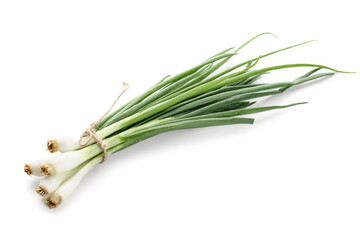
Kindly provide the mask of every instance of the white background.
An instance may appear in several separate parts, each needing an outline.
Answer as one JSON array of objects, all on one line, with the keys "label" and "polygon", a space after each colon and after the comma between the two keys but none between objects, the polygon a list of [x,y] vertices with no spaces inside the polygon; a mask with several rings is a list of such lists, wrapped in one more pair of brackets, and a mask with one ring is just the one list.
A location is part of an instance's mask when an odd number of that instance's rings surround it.
[{"label": "white background", "polygon": [[[34,190],[39,179],[23,174],[23,164],[46,155],[44,148],[47,139],[64,135],[78,136],[87,125],[101,116],[122,89],[122,81],[126,81],[132,86],[118,104],[122,104],[145,90],[167,74],[175,74],[226,48],[239,45],[258,33],[270,31],[280,37],[264,36],[247,46],[228,66],[279,48],[313,39],[319,41],[262,60],[257,67],[299,62],[318,63],[344,70],[359,71],[359,9],[354,1],[115,1],[0,1],[0,38],[1,170],[0,239],[11,239],[195,239],[360,239],[359,88],[359,74],[338,74],[328,79],[290,90],[281,96],[271,97],[259,105],[284,104],[309,100],[307,105],[256,115],[255,125],[230,126],[174,132],[163,134],[138,144],[113,156],[104,164],[95,167],[85,178],[74,193],[56,210],[48,210]],[[265,77],[262,81],[282,81],[291,80],[310,69],[299,69],[278,72]]]}]

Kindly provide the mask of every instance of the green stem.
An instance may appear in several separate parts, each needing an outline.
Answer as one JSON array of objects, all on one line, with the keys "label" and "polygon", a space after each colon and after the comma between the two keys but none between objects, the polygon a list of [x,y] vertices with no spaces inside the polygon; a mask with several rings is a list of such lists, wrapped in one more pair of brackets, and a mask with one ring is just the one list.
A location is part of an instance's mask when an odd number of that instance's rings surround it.
[{"label": "green stem", "polygon": [[[147,108],[140,112],[137,112],[132,115],[113,124],[97,132],[100,138],[104,138],[126,127],[130,126],[163,110],[182,101],[201,94],[224,86],[242,80],[246,79],[251,76],[274,70],[278,70],[287,68],[302,67],[310,67],[323,68],[337,72],[342,72],[329,67],[324,66],[315,64],[287,64],[285,65],[280,65],[251,71],[235,77],[227,79],[220,78],[203,84],[173,98],[157,104],[153,106]],[[240,94],[246,93],[277,88],[295,85],[295,83],[291,82],[284,82],[282,83],[277,83],[254,87],[250,87],[242,90]]]}]

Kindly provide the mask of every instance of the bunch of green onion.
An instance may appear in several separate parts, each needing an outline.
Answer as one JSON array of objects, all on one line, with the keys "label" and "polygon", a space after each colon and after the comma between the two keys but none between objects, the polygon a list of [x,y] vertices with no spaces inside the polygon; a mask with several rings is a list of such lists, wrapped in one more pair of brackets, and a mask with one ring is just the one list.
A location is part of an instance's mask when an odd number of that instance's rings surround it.
[{"label": "bunch of green onion", "polygon": [[[254,119],[242,116],[266,111],[294,106],[305,102],[281,106],[254,107],[255,100],[259,98],[283,93],[288,88],[330,75],[340,71],[325,66],[313,64],[289,64],[273,66],[259,69],[254,69],[259,60],[279,52],[311,42],[306,42],[280,49],[243,62],[225,70],[216,71],[241,49],[259,36],[272,33],[262,33],[252,38],[237,49],[229,48],[213,56],[188,70],[174,76],[168,76],[157,83],[148,90],[105,117],[96,127],[96,133],[107,145],[107,155],[110,155],[141,141],[161,133],[176,130],[235,124],[253,124]],[[55,208],[72,193],[85,174],[103,160],[103,151],[94,139],[91,139],[88,145],[84,147],[79,146],[78,139],[67,137],[63,137],[48,141],[48,148],[50,152],[62,152],[54,158],[34,162],[25,165],[25,172],[30,175],[42,176],[39,186],[36,188],[36,192],[43,196],[44,203],[51,208]],[[297,67],[310,67],[312,70],[292,81],[275,83],[257,83],[257,80],[270,71]],[[322,69],[332,70],[326,73],[317,73]]]}]

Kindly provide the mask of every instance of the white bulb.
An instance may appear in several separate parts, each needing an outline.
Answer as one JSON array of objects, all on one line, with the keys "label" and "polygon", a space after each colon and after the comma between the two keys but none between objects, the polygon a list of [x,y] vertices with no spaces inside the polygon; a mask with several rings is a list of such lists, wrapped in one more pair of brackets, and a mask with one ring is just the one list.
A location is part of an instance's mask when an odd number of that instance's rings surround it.
[{"label": "white bulb", "polygon": [[54,175],[58,173],[67,171],[77,167],[78,166],[92,157],[88,155],[87,149],[82,149],[82,150],[67,152],[59,154],[58,156],[50,160],[45,164],[40,166],[41,171],[43,171],[45,175]]},{"label": "white bulb", "polygon": [[78,169],[73,169],[68,171],[56,174],[56,175],[51,176],[47,176],[42,179],[39,184],[40,185],[36,187],[36,192],[43,196],[45,198],[49,196],[54,192],[55,192],[58,187],[69,178],[73,175],[75,174]]},{"label": "white bulb", "polygon": [[78,143],[79,139],[76,139],[71,137],[63,136],[65,137],[61,137],[57,138],[58,146],[58,151],[62,152],[66,152],[75,150],[81,147],[79,145]]},{"label": "white bulb", "polygon": [[66,136],[65,136],[50,140],[47,141],[47,147],[50,152],[58,152],[56,151],[62,152],[66,152],[75,150],[80,148],[79,142],[78,144],[79,139],[74,138]]},{"label": "white bulb", "polygon": [[45,205],[46,203],[48,207],[53,208],[57,207],[60,203],[66,199],[75,189],[78,185],[84,176],[97,164],[102,160],[101,156],[97,157],[96,157],[88,162],[83,166],[81,167],[79,171],[72,176],[66,181],[62,184],[60,186],[54,193],[45,200]]}]

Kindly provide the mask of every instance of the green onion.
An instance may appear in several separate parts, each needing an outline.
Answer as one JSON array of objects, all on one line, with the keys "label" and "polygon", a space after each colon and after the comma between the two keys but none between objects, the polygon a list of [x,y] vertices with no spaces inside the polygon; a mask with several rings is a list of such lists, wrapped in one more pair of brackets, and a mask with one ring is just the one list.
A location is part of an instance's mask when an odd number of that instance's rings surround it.
[{"label": "green onion", "polygon": [[[147,91],[106,116],[95,126],[96,134],[106,145],[107,156],[113,154],[141,141],[162,133],[176,130],[238,124],[253,124],[255,120],[247,115],[273,110],[286,108],[307,103],[303,102],[277,106],[254,107],[257,99],[282,93],[290,87],[332,75],[336,72],[346,73],[323,65],[303,63],[297,64],[285,64],[258,69],[254,69],[258,62],[265,57],[312,42],[310,41],[290,46],[258,56],[227,69],[217,72],[220,68],[243,48],[257,38],[264,35],[274,35],[270,33],[262,33],[252,38],[237,48],[229,48],[216,54],[197,65],[172,77],[168,76],[162,79]],[[25,165],[25,172],[30,175],[45,176],[35,190],[45,198],[45,203],[51,208],[56,207],[71,194],[82,179],[94,166],[102,161],[104,152],[97,142],[92,138],[87,146],[80,147],[78,139],[66,137],[49,140],[47,145],[50,152],[62,152],[52,159],[39,161]],[[295,80],[276,83],[257,83],[261,78],[275,70],[299,67],[311,68],[312,69]],[[316,73],[323,69],[330,70],[330,72]]]}]

